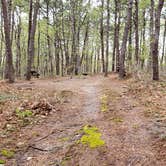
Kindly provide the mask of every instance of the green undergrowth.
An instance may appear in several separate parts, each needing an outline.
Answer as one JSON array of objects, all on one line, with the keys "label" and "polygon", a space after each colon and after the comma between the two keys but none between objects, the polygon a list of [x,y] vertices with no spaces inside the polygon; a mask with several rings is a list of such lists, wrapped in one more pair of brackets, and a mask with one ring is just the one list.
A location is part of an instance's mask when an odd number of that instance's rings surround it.
[{"label": "green undergrowth", "polygon": [[0,164],[5,164],[7,162],[4,160],[0,159]]},{"label": "green undergrowth", "polygon": [[22,111],[17,108],[16,110],[16,114],[18,118],[22,119],[27,117],[31,117],[33,115],[32,111],[28,110]]},{"label": "green undergrowth", "polygon": [[100,101],[101,99],[101,111],[104,112],[108,111],[108,97],[105,93],[102,97],[101,95]]},{"label": "green undergrowth", "polygon": [[120,117],[114,117],[110,119],[112,121],[116,123],[122,123],[124,120]]},{"label": "green undergrowth", "polygon": [[14,152],[10,150],[4,149],[2,149],[0,153],[1,155],[7,158],[12,158],[14,156]]},{"label": "green undergrowth", "polygon": [[89,146],[91,148],[95,148],[103,146],[105,143],[105,141],[101,139],[101,134],[98,129],[97,127],[94,127],[87,125],[83,127],[83,130],[84,134],[81,138],[80,142],[83,144],[85,144]]}]

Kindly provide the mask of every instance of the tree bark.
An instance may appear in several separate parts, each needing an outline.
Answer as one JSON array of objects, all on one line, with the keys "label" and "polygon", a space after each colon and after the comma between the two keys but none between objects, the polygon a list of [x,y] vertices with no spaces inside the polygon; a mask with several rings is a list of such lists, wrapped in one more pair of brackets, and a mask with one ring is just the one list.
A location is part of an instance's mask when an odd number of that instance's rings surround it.
[{"label": "tree bark", "polygon": [[129,0],[128,3],[127,19],[125,25],[123,36],[122,47],[121,45],[120,60],[120,67],[119,76],[120,78],[124,78],[125,76],[125,61],[126,47],[129,31],[129,27],[131,23],[132,12],[133,0]]},{"label": "tree bark", "polygon": [[7,8],[7,4],[6,0],[1,0],[3,14],[4,22],[4,27],[5,37],[6,53],[7,54],[6,57],[6,63],[8,67],[7,66],[7,71],[6,71],[8,78],[7,76],[9,83],[13,83],[15,79],[14,73],[13,60],[11,45],[10,32],[10,28],[9,24],[10,25],[9,21]]},{"label": "tree bark", "polygon": [[17,31],[16,35],[17,33],[16,38],[16,44],[17,50],[16,53],[17,51],[16,56],[16,76],[19,77],[21,76],[21,43],[20,45],[21,41],[20,43],[21,37],[21,13],[20,11],[17,15],[18,17],[18,22]]},{"label": "tree bark", "polygon": [[115,69],[115,61],[116,49],[117,45],[115,44],[117,44],[116,39],[117,41],[117,20],[118,8],[118,4],[117,0],[114,0],[115,8],[115,12],[114,16],[115,14],[114,21],[114,44],[113,49],[112,64],[112,70],[114,73]]},{"label": "tree bark", "polygon": [[103,15],[104,11],[104,0],[101,0],[102,5],[101,6],[101,11],[100,26],[100,32],[101,44],[101,48],[102,62],[102,72],[105,73],[105,62],[104,47],[104,28],[103,24],[104,14]]},{"label": "tree bark", "polygon": [[[163,41],[162,53],[161,62],[160,63],[162,68],[162,66],[164,61],[165,51],[166,37],[166,17],[165,20],[165,25],[163,26],[165,26],[164,30]],[[166,63],[166,62],[165,61],[165,63]]]},{"label": "tree bark", "polygon": [[132,24],[133,18],[132,20],[133,16],[131,14],[131,20],[132,18],[131,23],[129,26],[129,30],[128,43],[128,56],[127,61],[128,59],[128,66],[129,64],[128,68],[129,66],[129,70],[132,65]]},{"label": "tree bark", "polygon": [[153,40],[153,47],[152,51],[153,59],[153,80],[157,80],[155,81],[159,80],[159,69],[158,54],[158,47],[160,32],[160,22],[161,12],[164,4],[164,0],[159,0],[158,6],[156,10],[155,17],[155,32]]},{"label": "tree bark", "polygon": [[50,0],[47,0],[46,2],[46,6],[47,10],[46,8],[47,21],[47,25],[46,29],[47,33],[47,41],[48,51],[49,65],[49,72],[50,76],[53,76],[53,71],[54,73],[53,66],[52,58],[51,49],[51,45],[49,31],[49,8]]},{"label": "tree bark", "polygon": [[109,34],[110,26],[110,0],[107,0],[107,27],[106,42],[106,59],[105,72],[105,76],[108,76],[108,72],[109,58],[109,36],[110,32]]},{"label": "tree bark", "polygon": [[145,56],[146,44],[145,34],[146,30],[146,9],[144,9],[142,14],[143,20],[142,37],[141,35],[142,39],[141,41],[142,41],[141,45],[142,43],[142,48],[141,52],[142,56],[141,61],[141,69],[145,68],[144,67],[145,59],[144,54]]},{"label": "tree bark", "polygon": [[153,37],[154,33],[153,35],[154,31],[154,0],[151,0],[150,15],[150,48],[149,55],[148,66],[148,70],[151,70],[152,66],[152,56],[153,52],[152,54],[153,46]]},{"label": "tree bark", "polygon": [[116,72],[119,72],[120,62],[119,63],[120,59],[119,61],[120,57],[119,42],[120,29],[121,19],[120,7],[120,3],[119,0],[118,0],[117,5],[118,19],[117,27],[116,36]]},{"label": "tree bark", "polygon": [[138,8],[139,4],[139,0],[135,0],[135,22],[134,20],[135,26],[135,59],[136,65],[138,65],[139,57],[139,13],[138,15],[139,11],[139,6]]},{"label": "tree bark", "polygon": [[[26,79],[29,80],[31,79],[31,69],[34,56],[34,44],[35,36],[36,28],[37,16],[39,8],[39,0],[36,0],[34,8],[33,19],[31,23],[32,23],[29,34],[30,34],[28,44],[29,45],[28,50],[28,55],[27,70]],[[31,13],[33,11],[30,11],[30,15]],[[30,3],[32,2],[31,0]],[[31,4],[30,5],[31,7]]]}]

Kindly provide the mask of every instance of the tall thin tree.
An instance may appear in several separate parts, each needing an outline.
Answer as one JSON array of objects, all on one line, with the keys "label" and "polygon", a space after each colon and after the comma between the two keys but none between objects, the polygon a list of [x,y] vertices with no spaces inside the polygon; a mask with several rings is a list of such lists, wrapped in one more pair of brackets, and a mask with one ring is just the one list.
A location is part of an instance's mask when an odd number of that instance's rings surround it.
[{"label": "tall thin tree", "polygon": [[128,0],[128,4],[127,19],[125,25],[123,36],[122,47],[121,45],[120,60],[120,67],[119,76],[120,78],[124,78],[125,76],[125,62],[126,46],[129,32],[129,28],[131,23],[132,12],[133,0]]},{"label": "tall thin tree", "polygon": [[157,10],[156,8],[155,17],[155,33],[153,39],[153,47],[152,51],[153,67],[153,80],[159,80],[159,61],[158,52],[159,54],[158,47],[159,43],[160,29],[160,22],[161,12],[164,4],[164,0],[159,0]]},{"label": "tall thin tree", "polygon": [[[29,20],[29,23],[31,23],[29,30],[30,30],[29,34],[28,47],[28,51],[27,66],[27,70],[26,79],[29,80],[31,79],[31,69],[34,56],[34,42],[35,38],[36,26],[37,18],[39,7],[39,0],[36,0],[34,7],[33,17],[31,16],[29,16],[29,18],[31,19],[32,17],[32,21]],[[31,11],[32,10],[31,6],[32,0],[30,0],[30,9]],[[32,11],[29,12],[31,13],[28,15],[31,15],[32,13]]]},{"label": "tall thin tree", "polygon": [[110,0],[107,0],[107,28],[106,43],[106,59],[105,72],[105,76],[109,75],[108,74],[108,70],[109,60],[109,36],[110,32],[109,34],[110,26]]},{"label": "tall thin tree", "polygon": [[8,78],[7,76],[9,83],[13,83],[15,79],[14,72],[13,62],[13,58],[11,44],[10,32],[10,28],[9,24],[10,26],[7,7],[8,5],[7,6],[7,1],[5,0],[1,0],[3,14],[4,24],[5,39],[6,51],[6,63],[8,67],[5,69],[8,71],[6,71]]}]

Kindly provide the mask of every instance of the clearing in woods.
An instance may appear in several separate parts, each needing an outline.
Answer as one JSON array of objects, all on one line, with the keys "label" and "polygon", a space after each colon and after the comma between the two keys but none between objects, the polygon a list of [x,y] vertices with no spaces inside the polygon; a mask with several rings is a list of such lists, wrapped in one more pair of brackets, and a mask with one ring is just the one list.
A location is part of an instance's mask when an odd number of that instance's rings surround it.
[{"label": "clearing in woods", "polygon": [[[64,165],[69,166],[147,166],[162,166],[166,165],[166,157],[164,152],[159,150],[155,147],[156,139],[159,139],[154,136],[155,127],[151,117],[146,117],[145,113],[147,109],[146,105],[141,104],[140,100],[129,91],[131,84],[129,81],[120,81],[114,73],[107,78],[99,75],[90,77],[69,79],[67,78],[56,80],[34,80],[30,82],[18,82],[14,84],[14,88],[33,91],[33,89],[39,91],[44,88],[45,94],[44,98],[51,103],[55,99],[53,94],[58,92],[58,98],[56,95],[56,100],[59,100],[59,106],[53,111],[38,122],[34,124],[30,124],[20,129],[16,137],[15,144],[18,144],[15,156],[7,161],[6,165],[29,166],[60,166]],[[80,141],[85,133],[83,129],[87,127],[92,128],[96,127],[97,132],[101,136],[100,141],[103,141],[101,146],[92,147],[84,142],[84,143]],[[8,147],[4,143],[10,138],[5,138],[5,142],[2,138],[4,144],[0,148]],[[49,93],[53,96],[49,99],[48,99]],[[161,147],[165,145],[157,145]]]}]

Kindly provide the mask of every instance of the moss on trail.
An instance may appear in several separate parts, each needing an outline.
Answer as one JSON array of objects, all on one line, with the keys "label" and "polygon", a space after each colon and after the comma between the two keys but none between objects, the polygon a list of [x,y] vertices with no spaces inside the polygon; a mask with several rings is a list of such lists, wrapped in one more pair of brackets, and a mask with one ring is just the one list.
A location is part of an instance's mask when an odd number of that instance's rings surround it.
[{"label": "moss on trail", "polygon": [[91,148],[96,148],[104,145],[105,143],[105,141],[101,139],[101,134],[98,129],[99,128],[93,127],[86,125],[85,127],[84,125],[83,132],[84,130],[84,135],[82,137],[80,141],[82,144],[86,144]]},{"label": "moss on trail", "polygon": [[101,96],[100,101],[101,99],[101,111],[104,112],[108,111],[108,96],[104,94],[105,95]]},{"label": "moss on trail", "polygon": [[0,164],[5,164],[7,162],[5,161],[0,159]]},{"label": "moss on trail", "polygon": [[14,157],[14,152],[6,149],[2,149],[0,154],[5,157],[7,158],[11,158]]}]

